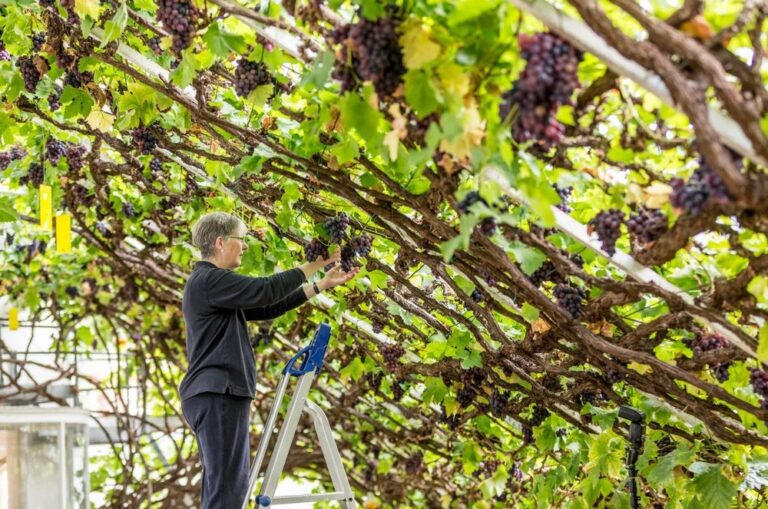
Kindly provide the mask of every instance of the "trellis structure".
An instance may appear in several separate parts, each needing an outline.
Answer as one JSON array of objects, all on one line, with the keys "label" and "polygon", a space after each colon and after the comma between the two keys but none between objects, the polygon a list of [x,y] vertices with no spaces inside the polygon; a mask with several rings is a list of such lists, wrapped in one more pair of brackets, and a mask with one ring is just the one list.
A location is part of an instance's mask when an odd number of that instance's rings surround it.
[{"label": "trellis structure", "polygon": [[[361,281],[254,332],[259,344],[264,399],[255,402],[263,416],[280,366],[318,321],[333,320],[340,332],[321,394],[354,470],[350,479],[360,492],[391,506],[440,507],[450,496],[466,506],[584,507],[621,502],[611,485],[619,482],[623,428],[614,420],[617,404],[634,404],[647,410],[652,428],[646,450],[644,496],[648,504],[695,503],[724,508],[737,480],[758,478],[768,411],[749,387],[749,368],[760,368],[759,330],[765,336],[768,249],[766,213],[768,142],[759,122],[766,112],[762,51],[765,4],[747,0],[721,30],[708,35],[692,31],[716,17],[691,0],[663,22],[628,0],[614,0],[610,14],[592,0],[570,3],[591,29],[542,1],[491,4],[472,12],[469,4],[411,5],[401,26],[408,70],[402,95],[374,99],[366,86],[342,96],[328,73],[342,51],[331,40],[332,29],[359,18],[348,5],[335,10],[315,2],[258,7],[219,0],[199,6],[208,17],[193,42],[195,52],[152,51],[151,37],[169,35],[154,19],[154,5],[78,2],[70,15],[62,4],[8,5],[3,36],[14,60],[31,51],[22,41],[40,26],[47,29],[46,45],[38,52],[52,69],[34,93],[21,91],[19,74],[10,62],[0,69],[6,103],[4,143],[25,146],[27,157],[9,164],[2,177],[15,189],[33,161],[42,161],[56,200],[73,215],[76,228],[75,255],[42,254],[35,248],[5,253],[4,288],[16,301],[52,314],[62,327],[58,347],[95,337],[93,348],[132,348],[137,355],[136,373],[147,386],[144,416],[180,413],[175,387],[185,366],[179,294],[193,254],[186,243],[188,224],[208,208],[227,208],[249,214],[262,239],[245,260],[245,270],[262,273],[297,263],[315,225],[343,210],[376,239]],[[513,32],[541,29],[526,11],[608,65],[607,71],[591,56],[581,67],[583,87],[566,116],[566,137],[551,150],[515,144],[496,115],[502,88],[509,88],[523,65]],[[155,470],[155,452],[137,437],[112,447],[121,464],[103,466],[120,483],[99,485],[117,507],[144,506],[151,498],[166,507],[183,506],[196,491],[197,460],[188,434],[171,436],[177,462]],[[653,198],[675,224],[650,247],[623,241],[610,259],[583,225],[602,207],[638,208],[640,197]],[[707,162],[727,185],[731,200],[694,214],[671,210],[666,186],[689,156],[693,133]],[[237,53],[247,57],[252,47],[275,73],[284,73],[277,99],[238,98],[230,90]],[[544,259],[551,265],[545,279],[566,280],[592,292],[577,320],[553,299],[550,283],[535,280]],[[84,168],[45,160],[48,137],[88,146]],[[506,213],[481,205],[462,215],[457,198],[478,187],[490,204],[502,190],[516,202]],[[46,100],[61,72],[94,74],[87,86],[65,88],[65,107],[55,111]],[[729,347],[692,355],[684,339],[714,331],[726,337]],[[158,148],[142,154],[129,130],[159,119]],[[290,469],[309,477],[322,455],[308,442]],[[689,116],[692,133],[683,118],[622,82],[610,69],[631,79]],[[570,215],[559,209],[549,186],[556,181],[575,186]],[[410,111],[425,109],[419,86],[437,94],[429,132]],[[31,186],[13,202],[23,215],[36,216],[36,189]],[[735,168],[720,140],[751,159],[742,172]],[[740,488],[744,504],[762,504],[754,479]],[[737,463],[717,448],[728,443],[743,445],[747,458]],[[500,232],[486,237],[475,226],[486,217],[496,217]],[[675,452],[656,458],[663,436],[674,437]],[[656,113],[638,112],[630,94],[657,106]],[[395,366],[385,362],[394,343],[406,346]],[[84,312],[96,318],[90,335],[78,326]],[[17,238],[46,233],[14,225]],[[742,53],[752,50],[749,64],[730,51],[726,39]],[[635,22],[645,29],[649,40],[632,39]],[[731,377],[722,383],[709,372],[723,367]],[[413,59],[431,49],[438,55],[417,65]],[[163,162],[159,175],[147,167],[152,157]],[[704,105],[715,98],[728,115]],[[681,476],[662,475],[680,466]],[[620,173],[629,184],[607,178]],[[85,280],[83,291],[66,291]],[[721,257],[708,263],[708,249]]]}]

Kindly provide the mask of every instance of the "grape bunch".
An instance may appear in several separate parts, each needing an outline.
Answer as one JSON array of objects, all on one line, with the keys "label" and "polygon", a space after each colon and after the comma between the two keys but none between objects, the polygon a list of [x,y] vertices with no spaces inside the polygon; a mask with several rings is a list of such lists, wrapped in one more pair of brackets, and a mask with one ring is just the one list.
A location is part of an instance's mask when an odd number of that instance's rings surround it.
[{"label": "grape bunch", "polygon": [[535,427],[541,424],[549,417],[550,413],[546,408],[535,404],[532,415],[529,421],[530,425]]},{"label": "grape bunch", "polygon": [[131,131],[133,146],[135,146],[140,153],[149,154],[158,146],[158,139],[154,132],[154,127],[152,126],[147,127],[142,125],[136,128]]},{"label": "grape bunch", "polygon": [[54,89],[51,92],[48,97],[48,101],[49,109],[53,112],[58,110],[61,106],[60,100],[62,91],[58,85],[54,85]]},{"label": "grape bunch", "polygon": [[694,215],[698,214],[713,201],[722,205],[730,203],[731,198],[723,181],[702,158],[698,167],[687,182],[679,178],[671,179],[670,184],[673,190],[670,196],[670,201],[675,208],[684,210]]},{"label": "grape bunch", "polygon": [[495,458],[494,458],[483,461],[481,464],[481,469],[486,477],[492,477],[494,473],[495,473],[502,462]]},{"label": "grape bunch", "polygon": [[22,185],[26,185],[31,183],[34,187],[38,187],[44,183],[44,178],[45,174],[44,169],[42,165],[38,163],[33,163],[29,165],[28,173],[20,178],[19,181]]},{"label": "grape bunch", "polygon": [[265,64],[258,62],[254,62],[243,58],[238,61],[235,76],[235,90],[239,97],[247,97],[255,89],[260,86],[270,84],[275,84],[275,81],[269,72]]},{"label": "grape bunch", "polygon": [[87,150],[85,146],[81,145],[69,145],[66,150],[66,155],[68,162],[69,167],[71,171],[78,171],[83,168],[84,162],[83,157]]},{"label": "grape bunch", "polygon": [[475,288],[472,292],[470,296],[470,297],[474,302],[479,303],[483,302],[485,299],[485,295],[477,288]]},{"label": "grape bunch", "polygon": [[149,166],[153,176],[158,176],[162,175],[163,171],[163,164],[161,159],[154,157],[150,162]]},{"label": "grape bunch", "polygon": [[509,398],[508,394],[495,388],[489,399],[490,407],[492,412],[498,417],[502,418],[506,415]]},{"label": "grape bunch", "polygon": [[374,21],[363,18],[357,23],[342,27],[334,31],[331,36],[334,41],[341,44],[340,61],[341,68],[337,71],[337,75],[342,81],[342,90],[346,91],[355,88],[358,77],[360,81],[371,81],[380,98],[391,97],[402,83],[402,77],[406,72],[395,19],[389,16],[383,16]]},{"label": "grape bunch", "polygon": [[695,338],[690,343],[690,347],[696,356],[697,355],[708,351],[726,348],[730,345],[726,337],[716,333],[705,334],[697,333]]},{"label": "grape bunch", "polygon": [[467,370],[463,370],[460,375],[460,379],[462,383],[466,386],[472,386],[479,387],[485,382],[486,378],[486,374],[480,367],[474,367]]},{"label": "grape bunch", "polygon": [[158,19],[172,36],[172,46],[173,50],[179,53],[190,45],[195,32],[195,28],[200,18],[200,13],[191,0],[158,0],[158,8],[157,15]]},{"label": "grape bunch", "polygon": [[93,205],[95,201],[95,196],[89,192],[89,190],[80,184],[77,183],[71,186],[69,195],[71,198],[71,202],[77,206],[89,207]]},{"label": "grape bunch", "polygon": [[373,332],[378,334],[378,333],[382,332],[384,325],[382,321],[378,319],[375,319],[371,321],[371,328]]},{"label": "grape bunch", "polygon": [[347,243],[342,246],[340,256],[340,262],[342,271],[346,273],[350,272],[355,265],[356,254],[354,249],[350,243]]},{"label": "grape bunch", "polygon": [[456,400],[461,408],[466,408],[473,404],[477,395],[476,391],[470,387],[463,387],[457,391],[457,396]]},{"label": "grape bunch", "polygon": [[330,236],[331,243],[341,244],[343,240],[347,238],[347,229],[350,223],[350,220],[346,213],[342,212],[342,213],[332,218],[328,218],[324,223],[323,226]]},{"label": "grape bunch", "polygon": [[668,229],[668,218],[658,209],[649,208],[642,206],[637,213],[631,213],[630,217],[627,221],[627,227],[632,238],[640,245],[646,245],[660,238]]},{"label": "grape bunch", "polygon": [[398,344],[384,344],[379,346],[380,351],[384,359],[386,368],[391,372],[395,372],[398,368],[400,359],[405,353],[403,347]]},{"label": "grape bunch", "polygon": [[2,39],[2,30],[0,30],[0,61],[9,61],[11,60],[11,56],[5,47],[5,44]]},{"label": "grape bunch", "polygon": [[22,158],[26,155],[25,151],[15,146],[10,149],[6,151],[0,152],[0,171],[5,170],[12,161],[18,160]]},{"label": "grape bunch", "polygon": [[162,53],[162,49],[160,44],[162,39],[158,36],[153,36],[155,37],[150,38],[147,43],[150,50],[154,53],[158,55]]},{"label": "grape bunch", "polygon": [[128,218],[133,218],[136,214],[136,212],[134,206],[129,202],[124,202],[122,206],[122,210],[124,215]]},{"label": "grape bunch", "polygon": [[752,368],[750,375],[750,382],[753,388],[755,393],[763,397],[768,399],[768,371],[759,369]]},{"label": "grape bunch", "polygon": [[566,213],[571,213],[571,208],[569,204],[569,200],[573,190],[572,185],[561,189],[558,185],[553,185],[553,187],[562,201],[557,206],[557,208]]},{"label": "grape bunch", "polygon": [[596,232],[598,237],[601,242],[603,250],[611,256],[616,253],[615,244],[621,234],[620,227],[624,220],[624,213],[617,209],[610,209],[608,210],[599,212],[593,219],[589,221],[588,226],[590,230]]},{"label": "grape bunch", "polygon": [[527,60],[526,66],[512,89],[503,95],[504,100],[500,107],[500,116],[505,119],[516,105],[518,111],[512,123],[512,134],[515,141],[522,142],[533,140],[543,149],[547,150],[562,139],[565,127],[555,118],[560,105],[572,103],[571,97],[573,92],[579,85],[577,69],[583,54],[558,36],[551,33],[538,33],[533,35],[522,34],[518,38],[522,56]]},{"label": "grape bunch", "polygon": [[33,51],[37,52],[41,50],[44,43],[45,43],[46,37],[45,32],[38,32],[33,34],[31,38],[33,46]]},{"label": "grape bunch", "polygon": [[354,251],[358,256],[366,257],[370,252],[372,245],[373,240],[372,236],[363,234],[354,237],[350,239],[349,244]]},{"label": "grape bunch", "polygon": [[534,286],[539,287],[546,281],[550,281],[556,284],[564,283],[564,279],[557,270],[554,264],[551,260],[546,260],[543,264],[532,273],[528,278],[529,280]]},{"label": "grape bunch", "polygon": [[69,85],[75,88],[80,88],[89,83],[93,82],[93,74],[87,71],[79,71],[77,61],[67,72],[64,79],[64,84]]},{"label": "grape bunch", "polygon": [[61,157],[65,155],[67,151],[67,146],[62,142],[53,138],[52,138],[47,141],[46,146],[46,157],[54,166],[57,164]]},{"label": "grape bunch", "polygon": [[17,59],[16,64],[19,68],[22,75],[26,90],[30,92],[35,92],[37,85],[41,78],[41,74],[32,57],[27,56],[23,56]]},{"label": "grape bunch", "polygon": [[390,385],[393,393],[393,396],[392,396],[395,401],[400,401],[405,394],[406,390],[406,386],[405,386],[400,378]]},{"label": "grape bunch", "polygon": [[491,217],[488,217],[481,220],[480,225],[480,230],[482,235],[489,237],[493,235],[496,231],[497,227],[497,223],[495,218]]},{"label": "grape bunch", "polygon": [[312,262],[319,258],[321,260],[329,258],[328,248],[324,245],[320,239],[315,238],[309,242],[305,248],[305,258],[308,262]]},{"label": "grape bunch", "polygon": [[534,436],[532,427],[526,424],[522,424],[522,434],[523,442],[526,443],[533,443],[534,441]]},{"label": "grape bunch", "polygon": [[584,299],[586,298],[586,294],[582,289],[566,284],[558,284],[554,290],[554,297],[558,300],[558,305],[568,311],[574,318],[578,318],[581,314]]}]

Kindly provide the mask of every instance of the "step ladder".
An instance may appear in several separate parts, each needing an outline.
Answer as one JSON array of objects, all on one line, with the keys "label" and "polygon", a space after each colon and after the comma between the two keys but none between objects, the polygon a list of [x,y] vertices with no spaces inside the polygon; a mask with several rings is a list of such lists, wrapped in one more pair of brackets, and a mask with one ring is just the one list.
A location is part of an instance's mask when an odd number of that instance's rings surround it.
[{"label": "step ladder", "polygon": [[[331,331],[329,324],[321,324],[316,331],[311,342],[287,363],[282,372],[282,377],[277,389],[276,397],[263,431],[249,477],[249,488],[242,509],[246,509],[253,496],[254,490],[270,439],[274,431],[278,413],[291,377],[298,377],[298,382],[278,435],[276,444],[262,482],[259,494],[254,498],[258,509],[278,505],[325,501],[339,501],[342,509],[356,509],[357,505],[341,461],[341,457],[333,437],[328,419],[320,407],[308,399],[308,394],[314,379],[322,367]],[[330,475],[335,491],[329,493],[292,496],[274,496],[290,448],[293,443],[300,416],[305,410],[312,418],[317,435]],[[300,360],[304,361],[299,369],[293,367]]]}]

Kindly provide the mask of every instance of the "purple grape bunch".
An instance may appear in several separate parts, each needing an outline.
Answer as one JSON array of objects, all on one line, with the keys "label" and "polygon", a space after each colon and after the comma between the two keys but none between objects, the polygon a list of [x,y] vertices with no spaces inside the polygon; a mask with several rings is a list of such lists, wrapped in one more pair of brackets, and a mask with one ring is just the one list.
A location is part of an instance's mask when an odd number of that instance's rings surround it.
[{"label": "purple grape bunch", "polygon": [[670,184],[673,190],[670,196],[670,201],[675,208],[683,210],[694,215],[700,214],[703,210],[713,202],[721,205],[725,205],[731,202],[731,197],[723,181],[702,158],[699,167],[686,182],[678,177],[671,180]]},{"label": "purple grape bunch", "polygon": [[668,218],[659,209],[649,208],[643,206],[635,213],[631,213],[629,218],[626,223],[630,235],[634,242],[642,246],[646,245],[659,239],[669,229],[668,222]]},{"label": "purple grape bunch", "polygon": [[404,348],[398,344],[383,344],[379,346],[380,353],[382,354],[386,368],[391,372],[395,372],[398,370],[400,358],[405,354]]},{"label": "purple grape bunch", "polygon": [[269,72],[267,66],[260,62],[254,62],[243,58],[238,61],[235,76],[235,90],[239,97],[246,97],[259,86],[270,84],[275,84],[275,80]]},{"label": "purple grape bunch", "polygon": [[584,299],[586,299],[586,293],[580,288],[565,284],[558,284],[555,288],[553,293],[555,298],[557,299],[558,305],[569,312],[573,318],[578,318],[581,314]]},{"label": "purple grape bunch", "polygon": [[157,17],[172,37],[172,47],[174,51],[180,52],[187,48],[191,43],[194,36],[197,24],[201,17],[200,13],[191,0],[158,0],[158,6]]},{"label": "purple grape bunch", "polygon": [[617,240],[621,234],[620,229],[625,217],[623,212],[617,209],[608,209],[610,210],[601,211],[588,223],[588,227],[597,234],[598,238],[601,242],[603,250],[610,255],[614,255],[616,251],[615,246]]}]

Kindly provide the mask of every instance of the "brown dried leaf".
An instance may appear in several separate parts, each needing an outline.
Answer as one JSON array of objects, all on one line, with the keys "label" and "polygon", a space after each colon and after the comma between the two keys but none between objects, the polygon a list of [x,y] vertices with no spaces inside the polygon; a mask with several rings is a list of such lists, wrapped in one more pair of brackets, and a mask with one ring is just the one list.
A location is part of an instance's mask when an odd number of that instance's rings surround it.
[{"label": "brown dried leaf", "polygon": [[710,39],[715,36],[715,31],[707,20],[702,15],[698,15],[687,21],[681,25],[681,31],[690,36],[699,40],[705,41]]},{"label": "brown dried leaf", "polygon": [[545,320],[539,318],[535,320],[531,323],[531,329],[536,333],[543,333],[549,331],[551,327]]}]

